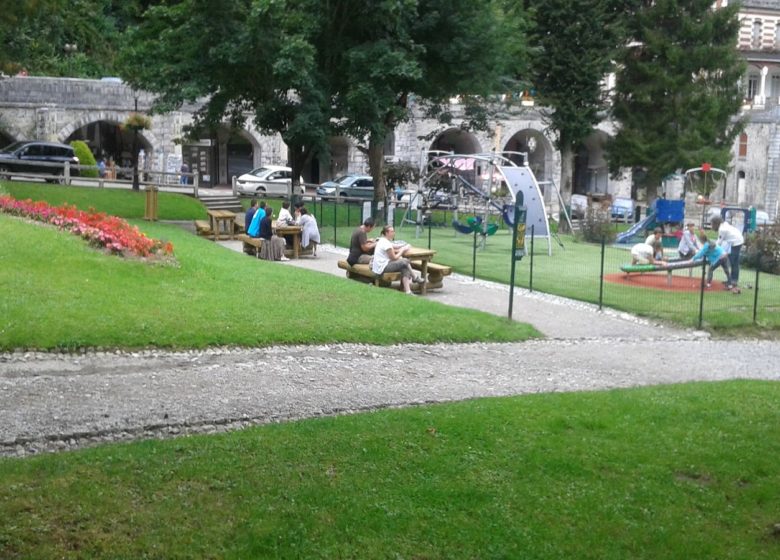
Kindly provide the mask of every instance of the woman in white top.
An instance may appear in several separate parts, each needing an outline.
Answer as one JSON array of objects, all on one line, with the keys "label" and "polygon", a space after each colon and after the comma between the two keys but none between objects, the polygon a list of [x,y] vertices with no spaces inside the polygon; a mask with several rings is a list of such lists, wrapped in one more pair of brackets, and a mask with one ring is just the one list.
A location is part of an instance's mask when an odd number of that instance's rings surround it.
[{"label": "woman in white top", "polygon": [[307,212],[309,211],[305,207],[301,207],[297,212],[298,216],[297,224],[302,225],[301,240],[301,247],[305,249],[311,245],[313,253],[316,257],[316,247],[320,242],[320,234],[317,223],[316,218]]},{"label": "woman in white top", "polygon": [[410,260],[402,256],[403,251],[397,251],[393,244],[395,233],[393,225],[385,225],[382,230],[381,235],[376,244],[372,264],[372,272],[376,275],[380,275],[386,272],[401,272],[401,283],[404,293],[412,296],[411,285],[412,281],[419,283],[423,283],[423,279],[419,277],[415,279]]},{"label": "woman in white top", "polygon": [[288,225],[294,223],[293,217],[289,210],[290,204],[288,201],[282,202],[282,207],[279,213],[277,220],[277,224],[282,225]]}]

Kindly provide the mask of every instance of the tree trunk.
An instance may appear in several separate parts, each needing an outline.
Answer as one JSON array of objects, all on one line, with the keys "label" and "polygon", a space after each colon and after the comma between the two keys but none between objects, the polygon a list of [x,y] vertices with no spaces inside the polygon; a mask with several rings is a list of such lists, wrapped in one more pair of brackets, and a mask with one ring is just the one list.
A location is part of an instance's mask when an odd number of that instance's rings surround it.
[{"label": "tree trunk", "polygon": [[369,140],[368,154],[369,166],[370,172],[372,176],[374,184],[374,200],[377,202],[386,200],[386,188],[383,171],[384,161],[384,139],[375,137],[373,134]]},{"label": "tree trunk", "polygon": [[138,130],[134,129],[132,145],[132,166],[133,170],[132,189],[137,191],[141,189],[140,188],[138,166]]},{"label": "tree trunk", "polygon": [[[559,189],[563,204],[567,206],[567,211],[571,218],[571,197],[573,192],[574,153],[571,146],[566,146],[561,149],[561,183]],[[566,233],[568,229],[568,221],[564,218],[559,221],[559,230]]]},{"label": "tree trunk", "polygon": [[308,151],[305,147],[288,143],[288,154],[292,176],[292,185],[294,187],[300,184],[300,178],[304,169],[308,155]]}]

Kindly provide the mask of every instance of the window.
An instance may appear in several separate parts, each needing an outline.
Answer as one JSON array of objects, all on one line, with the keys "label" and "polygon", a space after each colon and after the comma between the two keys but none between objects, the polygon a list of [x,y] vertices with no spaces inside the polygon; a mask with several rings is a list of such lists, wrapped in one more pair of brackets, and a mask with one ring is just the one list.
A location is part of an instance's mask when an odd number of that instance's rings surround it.
[{"label": "window", "polygon": [[761,42],[762,24],[761,20],[755,20],[753,23],[751,41],[751,47],[755,50],[761,50]]},{"label": "window", "polygon": [[746,158],[747,154],[747,149],[748,135],[745,133],[741,133],[739,139],[739,143],[738,154],[739,158]]},{"label": "window", "polygon": [[760,78],[758,74],[751,73],[748,77],[746,94],[746,98],[751,101],[758,95],[759,91]]}]

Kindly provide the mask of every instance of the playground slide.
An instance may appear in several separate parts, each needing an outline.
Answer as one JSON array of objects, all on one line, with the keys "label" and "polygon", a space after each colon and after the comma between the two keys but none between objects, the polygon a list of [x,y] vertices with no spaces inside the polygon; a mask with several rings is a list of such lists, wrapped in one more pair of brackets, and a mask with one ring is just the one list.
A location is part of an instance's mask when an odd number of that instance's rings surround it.
[{"label": "playground slide", "polygon": [[644,218],[635,224],[630,228],[617,236],[616,243],[627,244],[627,243],[636,242],[634,238],[639,234],[640,234],[647,229],[649,225],[655,222],[656,215],[655,211],[651,212]]}]

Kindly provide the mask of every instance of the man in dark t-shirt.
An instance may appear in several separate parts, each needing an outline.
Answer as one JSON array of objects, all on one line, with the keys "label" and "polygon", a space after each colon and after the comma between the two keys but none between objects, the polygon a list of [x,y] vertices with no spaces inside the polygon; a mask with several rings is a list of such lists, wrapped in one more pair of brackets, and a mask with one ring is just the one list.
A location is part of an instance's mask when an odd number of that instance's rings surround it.
[{"label": "man in dark t-shirt", "polygon": [[355,229],[351,237],[349,255],[346,261],[352,266],[358,263],[365,264],[369,263],[377,241],[368,239],[368,234],[374,227],[375,223],[373,218],[368,217],[361,226]]}]

